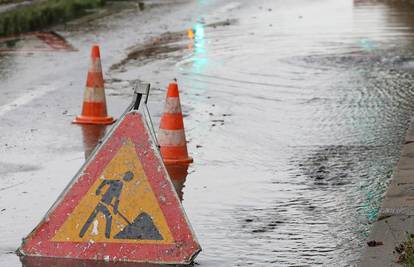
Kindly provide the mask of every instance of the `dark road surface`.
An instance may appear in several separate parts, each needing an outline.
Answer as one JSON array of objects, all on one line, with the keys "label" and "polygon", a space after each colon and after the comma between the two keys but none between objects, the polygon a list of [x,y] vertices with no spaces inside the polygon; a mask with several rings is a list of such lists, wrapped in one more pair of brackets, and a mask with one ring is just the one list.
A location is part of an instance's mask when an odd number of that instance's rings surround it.
[{"label": "dark road surface", "polygon": [[82,164],[104,129],[76,126],[70,122],[80,112],[91,43],[100,43],[110,116],[119,116],[131,100],[131,84],[138,78],[152,83],[154,88],[150,100],[150,108],[157,123],[162,109],[166,84],[176,77],[179,81],[190,154],[196,159],[183,188],[185,209],[204,251],[195,260],[201,266],[349,266],[357,262],[378,209],[398,155],[403,136],[414,110],[413,72],[414,68],[414,8],[410,6],[356,0],[230,1],[199,0],[149,4],[143,11],[129,9],[94,20],[84,20],[56,29],[78,52],[8,53],[0,56],[0,266],[22,266],[14,252],[22,240],[37,224]]}]

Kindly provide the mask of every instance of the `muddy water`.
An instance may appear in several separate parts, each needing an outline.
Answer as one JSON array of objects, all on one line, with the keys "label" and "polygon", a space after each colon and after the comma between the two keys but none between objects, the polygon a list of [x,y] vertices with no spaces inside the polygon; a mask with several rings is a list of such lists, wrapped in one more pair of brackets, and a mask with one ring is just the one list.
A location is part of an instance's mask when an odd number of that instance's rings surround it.
[{"label": "muddy water", "polygon": [[184,188],[184,204],[204,249],[197,260],[201,266],[275,266],[332,265],[347,266],[357,263],[372,221],[376,219],[378,209],[398,155],[403,136],[413,112],[414,26],[414,6],[364,1],[296,1],[239,1],[235,2],[199,1],[189,29],[165,34],[133,49],[128,58],[113,66],[113,76],[127,78],[129,73],[139,72],[150,80],[163,81],[160,76],[171,76],[174,72],[180,81],[190,148],[196,160]]}]

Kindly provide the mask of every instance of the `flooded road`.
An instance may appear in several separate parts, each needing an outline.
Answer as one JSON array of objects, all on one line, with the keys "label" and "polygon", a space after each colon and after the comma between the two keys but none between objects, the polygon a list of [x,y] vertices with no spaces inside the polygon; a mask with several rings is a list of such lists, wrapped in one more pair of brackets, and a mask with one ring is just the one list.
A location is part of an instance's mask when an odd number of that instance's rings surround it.
[{"label": "flooded road", "polygon": [[[414,111],[412,82],[414,77],[414,6],[364,1],[336,0],[304,1],[213,1],[202,0],[164,5],[155,4],[152,8],[140,12],[128,10],[112,16],[110,22],[104,19],[88,23],[85,33],[73,26],[59,31],[79,51],[59,54],[9,54],[0,56],[0,90],[7,96],[0,100],[0,174],[0,231],[4,237],[0,242],[0,265],[20,266],[18,259],[11,253],[38,222],[77,170],[105,129],[85,129],[69,124],[80,108],[90,42],[101,42],[110,114],[119,116],[130,100],[130,84],[137,78],[151,82],[154,87],[150,108],[156,123],[161,115],[166,84],[175,76],[179,82],[189,149],[195,161],[182,189],[184,207],[204,250],[195,261],[201,266],[295,266],[332,265],[347,266],[357,264],[372,221],[376,218],[382,195],[390,179],[408,123]],[[35,64],[45,68],[33,71]]]}]

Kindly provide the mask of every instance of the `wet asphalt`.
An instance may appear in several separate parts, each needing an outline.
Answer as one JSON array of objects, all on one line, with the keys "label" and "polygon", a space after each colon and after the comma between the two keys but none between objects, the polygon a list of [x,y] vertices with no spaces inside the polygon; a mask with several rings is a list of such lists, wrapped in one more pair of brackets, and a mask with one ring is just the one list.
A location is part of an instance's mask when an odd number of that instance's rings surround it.
[{"label": "wet asphalt", "polygon": [[404,134],[413,113],[414,25],[412,5],[385,2],[320,0],[316,1],[214,1],[148,1],[145,10],[133,7],[80,20],[53,28],[78,51],[73,52],[36,52],[36,47],[26,44],[26,51],[0,54],[0,231],[0,266],[22,266],[14,252],[22,240],[38,223],[82,164],[99,139],[109,129],[72,125],[71,121],[80,112],[91,44],[100,43],[109,113],[118,118],[130,102],[135,78],[150,82],[153,87],[149,107],[157,125],[162,111],[166,84],[176,77],[179,81],[189,150],[195,161],[186,180],[180,185],[184,208],[204,250],[195,261],[201,266],[350,266],[357,262],[397,159]]}]

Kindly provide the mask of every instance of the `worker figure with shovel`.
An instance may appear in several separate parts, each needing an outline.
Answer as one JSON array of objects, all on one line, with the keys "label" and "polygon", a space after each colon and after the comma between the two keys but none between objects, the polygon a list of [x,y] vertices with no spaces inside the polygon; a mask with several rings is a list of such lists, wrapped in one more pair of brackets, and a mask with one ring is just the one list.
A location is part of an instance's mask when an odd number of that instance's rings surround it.
[{"label": "worker figure with shovel", "polygon": [[[80,231],[79,236],[82,238],[99,213],[101,213],[104,215],[106,222],[105,232],[105,236],[108,240],[111,235],[112,216],[119,214],[118,210],[120,197],[124,183],[130,181],[134,178],[134,174],[128,170],[124,175],[122,180],[112,180],[104,179],[97,189],[95,193],[97,196],[101,195],[101,192],[104,187],[108,185],[108,189],[102,194],[102,198],[93,211]],[[125,219],[124,216],[120,216]]]}]

